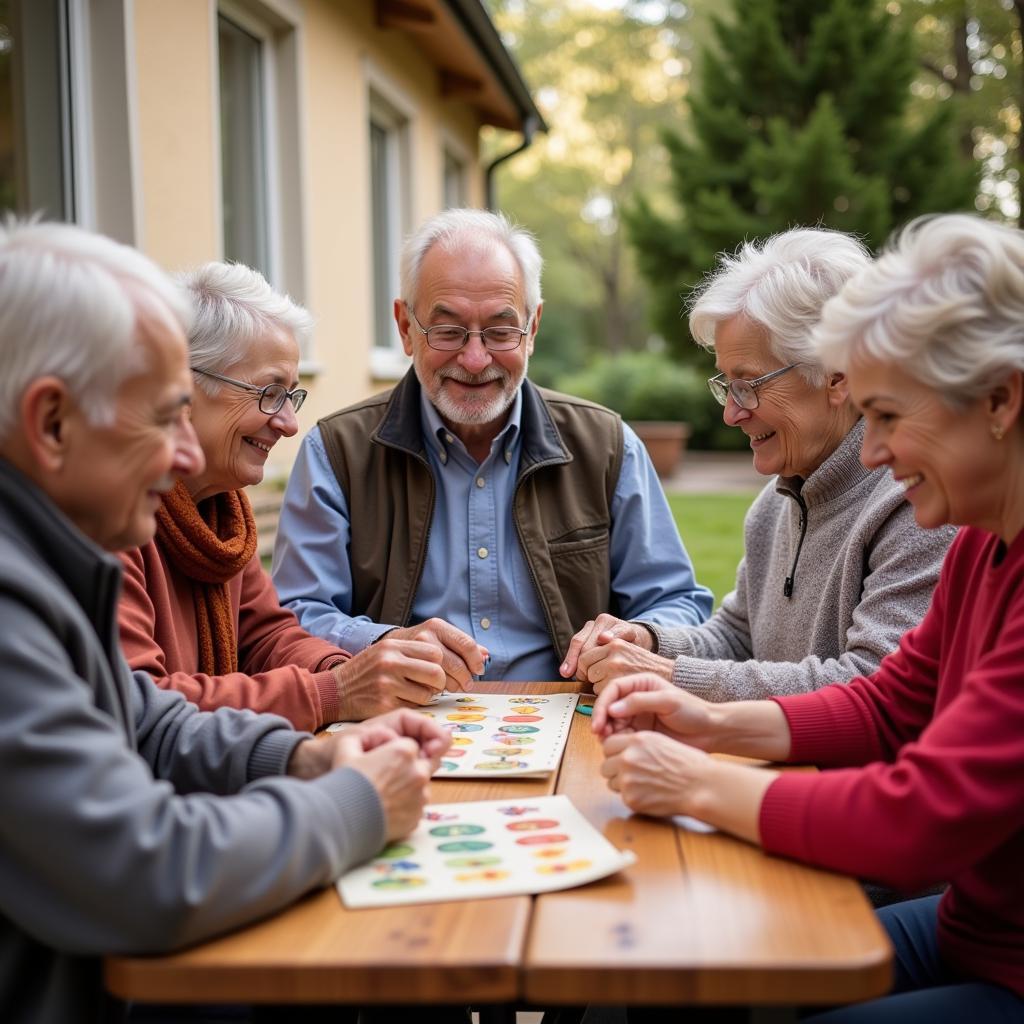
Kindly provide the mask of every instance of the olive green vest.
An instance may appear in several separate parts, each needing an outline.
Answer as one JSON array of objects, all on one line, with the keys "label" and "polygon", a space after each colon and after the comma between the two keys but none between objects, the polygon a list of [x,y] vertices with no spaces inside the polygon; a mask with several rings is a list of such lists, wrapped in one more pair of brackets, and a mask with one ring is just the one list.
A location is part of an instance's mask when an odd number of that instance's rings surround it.
[{"label": "olive green vest", "polygon": [[[623,427],[619,416],[596,404],[538,388],[525,379],[522,386],[521,452],[513,506],[514,524],[557,655],[562,658],[575,631],[602,611],[616,612],[610,584],[611,503],[623,457]],[[367,615],[373,621],[409,625],[413,601],[423,570],[435,498],[435,484],[422,437],[419,382],[411,370],[393,390],[323,418],[318,424],[331,465],[346,498],[350,516],[351,615]]]}]

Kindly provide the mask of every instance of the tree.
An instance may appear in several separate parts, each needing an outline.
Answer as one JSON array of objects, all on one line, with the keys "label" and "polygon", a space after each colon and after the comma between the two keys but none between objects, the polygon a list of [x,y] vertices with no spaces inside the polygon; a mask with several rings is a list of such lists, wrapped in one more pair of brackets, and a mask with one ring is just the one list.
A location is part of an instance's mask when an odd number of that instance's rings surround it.
[{"label": "tree", "polygon": [[[499,206],[537,234],[545,257],[545,312],[531,376],[551,383],[563,372],[583,365],[595,352],[614,352],[643,347],[649,335],[645,288],[620,225],[620,211],[639,188],[655,190],[668,184],[667,162],[659,141],[660,128],[678,120],[688,82],[688,9],[674,0],[623,0],[617,7],[572,0],[491,0],[495,21],[517,58],[551,129],[546,136],[537,136],[530,148],[502,167],[498,183]],[[491,153],[509,148],[505,139],[491,145]]]},{"label": "tree", "polygon": [[672,207],[642,197],[626,215],[642,271],[654,287],[654,320],[679,355],[693,360],[696,352],[679,320],[684,296],[714,264],[716,254],[744,241],[799,225],[822,225],[856,233],[877,247],[894,227],[921,213],[973,207],[978,168],[957,149],[951,110],[943,106],[912,112],[909,87],[920,66],[911,33],[873,0],[734,0],[734,19],[713,18],[714,45],[703,53],[699,90],[690,96],[690,133],[665,133],[672,173]]}]

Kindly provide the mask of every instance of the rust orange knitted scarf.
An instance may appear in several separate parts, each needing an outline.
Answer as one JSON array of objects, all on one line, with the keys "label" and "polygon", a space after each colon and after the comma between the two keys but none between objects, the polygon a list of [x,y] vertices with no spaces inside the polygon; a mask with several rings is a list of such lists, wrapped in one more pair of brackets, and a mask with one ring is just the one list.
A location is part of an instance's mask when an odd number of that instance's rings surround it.
[{"label": "rust orange knitted scarf", "polygon": [[156,511],[157,539],[176,568],[192,580],[198,640],[198,671],[215,676],[238,670],[238,656],[234,620],[226,583],[242,571],[255,554],[257,542],[255,521],[248,498],[242,491],[223,492],[196,504],[185,486],[179,481],[173,489],[163,496],[161,507]]}]

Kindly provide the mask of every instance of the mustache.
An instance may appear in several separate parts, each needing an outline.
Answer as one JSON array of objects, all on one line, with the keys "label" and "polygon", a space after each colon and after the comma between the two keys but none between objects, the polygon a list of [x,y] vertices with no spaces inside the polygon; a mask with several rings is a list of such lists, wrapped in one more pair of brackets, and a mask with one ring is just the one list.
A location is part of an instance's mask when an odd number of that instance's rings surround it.
[{"label": "mustache", "polygon": [[487,383],[493,381],[503,381],[509,379],[509,373],[498,366],[492,366],[477,374],[473,374],[456,365],[439,370],[437,375],[440,380],[451,379],[459,383],[475,385]]}]

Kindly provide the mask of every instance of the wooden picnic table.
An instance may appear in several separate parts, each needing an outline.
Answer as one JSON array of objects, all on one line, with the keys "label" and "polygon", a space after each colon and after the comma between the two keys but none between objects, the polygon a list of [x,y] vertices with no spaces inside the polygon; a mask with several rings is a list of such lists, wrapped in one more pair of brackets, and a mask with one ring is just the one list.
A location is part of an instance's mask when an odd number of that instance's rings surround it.
[{"label": "wooden picnic table", "polygon": [[[769,856],[745,842],[671,822],[632,816],[600,776],[601,751],[587,717],[576,714],[560,771],[544,779],[433,780],[430,802],[443,803],[566,794],[610,841],[637,854],[637,864],[610,878],[558,893],[357,910],[345,909],[333,887],[315,893],[269,919],[179,953],[152,957],[108,957],[104,981],[113,995],[140,1002],[219,1003],[474,1004],[703,1004],[794,1005],[845,1002],[883,994],[889,983],[891,949],[859,885],[851,879]],[[478,692],[548,693],[579,689],[571,683],[477,683]]]}]

